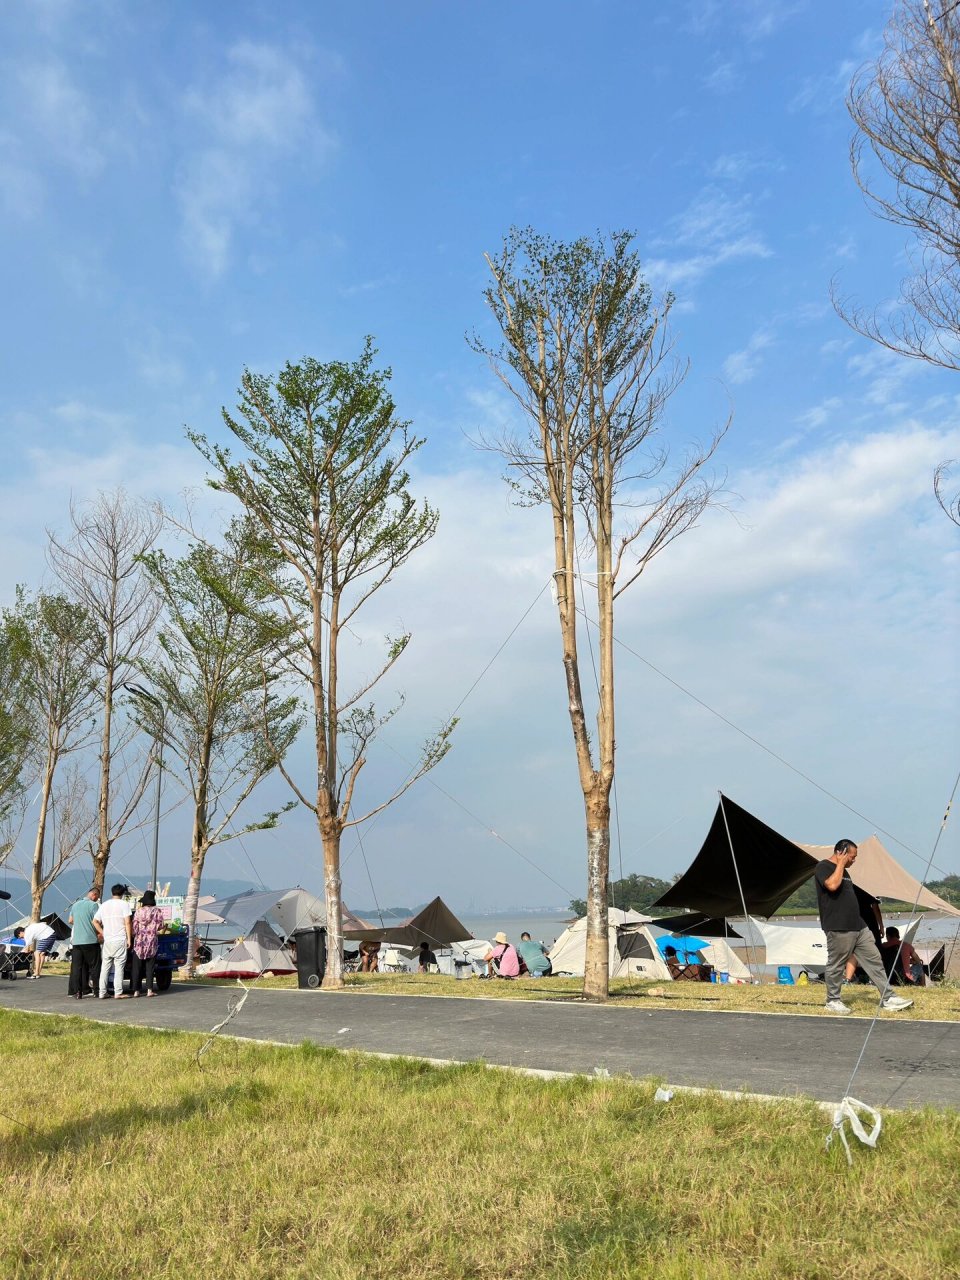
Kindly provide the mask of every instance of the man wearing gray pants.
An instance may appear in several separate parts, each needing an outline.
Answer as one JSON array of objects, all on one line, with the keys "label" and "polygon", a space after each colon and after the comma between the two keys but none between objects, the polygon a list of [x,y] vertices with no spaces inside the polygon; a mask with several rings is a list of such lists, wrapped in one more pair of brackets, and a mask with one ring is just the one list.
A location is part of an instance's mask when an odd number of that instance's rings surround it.
[{"label": "man wearing gray pants", "polygon": [[821,926],[827,938],[826,993],[826,1010],[839,1014],[847,1014],[852,1011],[841,999],[841,986],[847,961],[854,957],[880,993],[880,1009],[899,1012],[912,1006],[913,1001],[890,994],[888,980],[873,934],[861,917],[859,903],[847,869],[856,859],[859,850],[852,841],[845,839],[837,842],[832,856],[818,863],[814,871]]}]

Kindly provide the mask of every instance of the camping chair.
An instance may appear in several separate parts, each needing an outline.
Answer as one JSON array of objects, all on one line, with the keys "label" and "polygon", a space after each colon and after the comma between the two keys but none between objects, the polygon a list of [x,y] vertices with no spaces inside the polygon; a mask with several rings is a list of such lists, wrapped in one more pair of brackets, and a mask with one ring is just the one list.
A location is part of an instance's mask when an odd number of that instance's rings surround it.
[{"label": "camping chair", "polygon": [[675,981],[710,981],[709,974],[705,979],[701,971],[705,969],[710,970],[711,966],[694,962],[682,964],[675,957],[665,960],[671,977]]},{"label": "camping chair", "polygon": [[400,954],[396,949],[390,948],[385,953],[382,961],[381,968],[387,972],[406,972],[408,967]]},{"label": "camping chair", "polygon": [[4,944],[0,944],[0,979],[7,979],[14,980],[17,976],[17,961],[21,953],[21,948],[9,948]]}]

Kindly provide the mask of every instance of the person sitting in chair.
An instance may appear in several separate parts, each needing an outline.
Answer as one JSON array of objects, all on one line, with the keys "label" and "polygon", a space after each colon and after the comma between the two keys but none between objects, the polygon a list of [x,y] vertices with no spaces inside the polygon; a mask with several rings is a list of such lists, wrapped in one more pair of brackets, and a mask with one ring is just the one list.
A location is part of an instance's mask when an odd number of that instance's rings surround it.
[{"label": "person sitting in chair", "polygon": [[923,985],[924,973],[922,962],[912,944],[901,940],[899,929],[889,925],[885,930],[886,938],[880,945],[881,958],[885,969],[892,981],[908,982]]},{"label": "person sitting in chair", "polygon": [[437,968],[437,961],[435,953],[431,950],[428,941],[423,941],[420,945],[420,949],[418,957],[418,967],[420,973],[427,973],[431,971],[430,967]]},{"label": "person sitting in chair", "polygon": [[359,949],[360,961],[360,971],[366,973],[374,973],[379,971],[379,960],[380,942],[375,940],[365,940],[360,943]]}]

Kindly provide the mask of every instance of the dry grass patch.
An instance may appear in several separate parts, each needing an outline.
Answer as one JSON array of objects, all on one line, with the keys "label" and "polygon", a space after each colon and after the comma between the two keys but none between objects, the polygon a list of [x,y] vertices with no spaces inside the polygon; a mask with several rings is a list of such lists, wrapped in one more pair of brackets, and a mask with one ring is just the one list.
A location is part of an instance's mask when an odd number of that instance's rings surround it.
[{"label": "dry grass patch", "polygon": [[[199,1036],[97,1026],[83,1019],[1,1012],[0,1031],[12,1072],[0,1115],[7,1172],[0,1236],[0,1264],[5,1277],[189,1280],[208,1274],[223,1280],[298,1280],[350,1276],[373,1280],[427,1276],[434,1280],[627,1277],[663,1280],[801,1280],[945,1277],[960,1275],[960,1233],[955,1208],[960,1190],[960,1116],[931,1112],[888,1116],[878,1151],[857,1150],[850,1170],[839,1147],[823,1151],[829,1118],[812,1104],[763,1105],[679,1095],[667,1106],[654,1102],[653,1087],[620,1080],[539,1081],[473,1066],[436,1068],[409,1061],[381,1061],[309,1046],[283,1050],[219,1039],[197,1068]],[[937,1192],[918,1193],[918,1170]]]}]

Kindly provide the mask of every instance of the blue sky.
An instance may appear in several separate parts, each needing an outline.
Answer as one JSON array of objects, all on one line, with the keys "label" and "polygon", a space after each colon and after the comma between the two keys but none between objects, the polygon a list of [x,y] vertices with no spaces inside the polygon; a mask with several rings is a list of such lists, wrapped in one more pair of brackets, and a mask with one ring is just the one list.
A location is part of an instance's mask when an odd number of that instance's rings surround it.
[{"label": "blue sky", "polygon": [[[871,304],[888,305],[908,264],[904,234],[871,218],[850,176],[844,91],[854,69],[877,49],[888,6],[876,3],[504,4],[154,4],[39,0],[0,14],[0,223],[3,232],[2,599],[44,575],[43,528],[63,525],[68,502],[116,485],[173,503],[204,476],[182,427],[215,433],[244,366],[272,372],[289,358],[355,358],[368,332],[393,370],[397,406],[426,438],[414,482],[442,511],[439,536],[372,610],[361,637],[369,644],[401,622],[416,633],[397,677],[409,700],[364,779],[370,803],[399,775],[418,741],[459,702],[548,579],[551,551],[545,514],[512,509],[493,460],[472,448],[468,437],[510,421],[512,406],[463,334],[484,327],[484,259],[511,224],[530,224],[557,237],[632,227],[650,280],[677,293],[674,333],[692,372],[669,412],[676,447],[735,415],[722,455],[732,500],[660,560],[623,601],[620,638],[866,816],[856,818],[620,652],[619,868],[665,875],[686,865],[708,825],[719,787],[790,836],[822,842],[883,827],[927,857],[957,769],[957,532],[932,502],[930,476],[939,459],[959,456],[958,378],[893,357],[850,332],[830,307],[829,282]],[[428,783],[364,833],[366,858],[381,901],[413,900],[438,891],[465,907],[560,902],[583,889],[582,811],[564,705],[555,618],[545,594],[465,706],[453,753]],[[304,813],[245,844],[268,878],[318,883],[313,836]],[[369,901],[370,885],[351,837],[346,837],[346,900]],[[245,857],[236,847],[211,855],[210,874],[241,875]],[[176,817],[165,840],[172,875],[186,869]],[[960,868],[956,828],[940,843],[939,868]],[[117,851],[135,869],[141,849]]]}]

